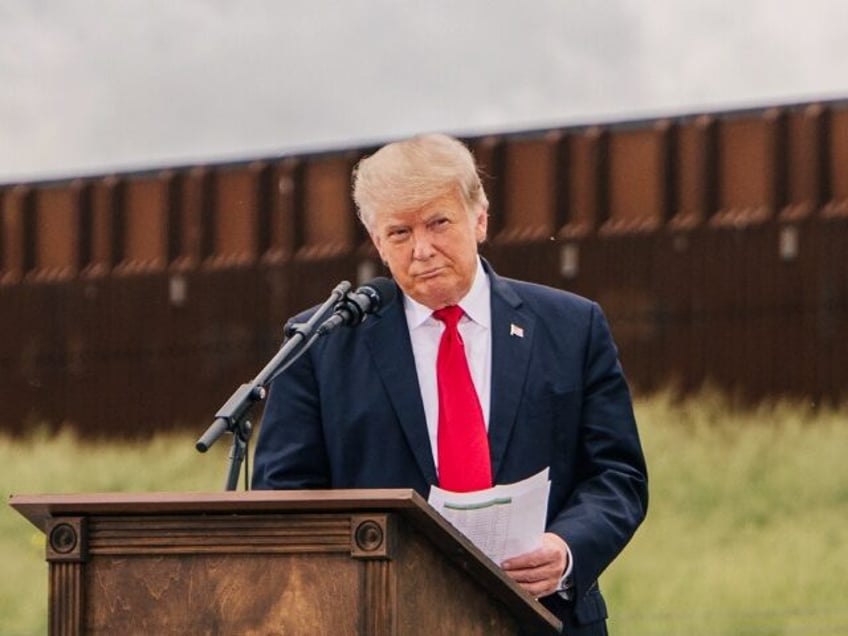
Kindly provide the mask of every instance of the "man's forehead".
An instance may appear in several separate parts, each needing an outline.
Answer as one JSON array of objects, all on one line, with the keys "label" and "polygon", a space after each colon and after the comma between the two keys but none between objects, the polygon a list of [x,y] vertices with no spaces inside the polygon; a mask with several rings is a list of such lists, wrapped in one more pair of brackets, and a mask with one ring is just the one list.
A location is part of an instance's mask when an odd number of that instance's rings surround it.
[{"label": "man's forehead", "polygon": [[376,211],[376,224],[385,225],[408,224],[414,222],[425,222],[440,214],[464,212],[465,208],[457,197],[449,196],[443,196],[432,200],[419,207],[405,208],[388,208]]}]

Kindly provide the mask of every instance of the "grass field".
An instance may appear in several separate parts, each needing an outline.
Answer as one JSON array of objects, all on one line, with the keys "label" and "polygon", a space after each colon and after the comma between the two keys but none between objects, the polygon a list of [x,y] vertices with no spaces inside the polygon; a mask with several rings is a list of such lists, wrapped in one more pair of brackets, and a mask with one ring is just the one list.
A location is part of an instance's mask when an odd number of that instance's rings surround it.
[{"label": "grass field", "polygon": [[[651,503],[648,518],[629,547],[601,579],[611,613],[610,630],[616,635],[743,635],[848,634],[848,411],[816,411],[802,404],[776,404],[743,411],[731,409],[719,397],[708,395],[679,404],[662,395],[637,401],[637,412],[651,476]],[[52,435],[36,432],[21,441],[0,436],[0,483],[5,497],[12,493],[124,491],[190,491],[223,489],[228,440],[224,440],[203,456],[193,450],[194,435],[161,436],[145,443],[83,442],[68,434]],[[46,634],[46,571],[43,536],[7,505],[0,508],[0,635]]]},{"label": "grass field", "polygon": [[613,634],[747,635],[848,634],[848,411],[814,411],[807,405],[772,404],[752,411],[735,412],[716,396],[705,396],[678,406],[661,397],[638,403],[638,415],[649,467],[651,497],[648,518],[630,545],[602,578],[612,613],[610,625]]}]

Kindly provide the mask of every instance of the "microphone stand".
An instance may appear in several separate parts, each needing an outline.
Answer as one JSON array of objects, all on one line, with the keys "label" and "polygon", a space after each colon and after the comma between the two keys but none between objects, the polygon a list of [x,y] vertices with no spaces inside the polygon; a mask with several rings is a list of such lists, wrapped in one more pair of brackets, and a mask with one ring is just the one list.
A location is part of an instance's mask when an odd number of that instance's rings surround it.
[{"label": "microphone stand", "polygon": [[[343,281],[334,288],[329,297],[306,323],[295,323],[286,330],[286,339],[278,352],[250,382],[242,384],[216,413],[213,422],[195,444],[197,451],[204,453],[225,433],[233,433],[233,440],[228,458],[229,462],[226,490],[236,490],[241,465],[247,454],[247,449],[252,426],[247,417],[253,405],[265,399],[269,382],[284,369],[284,365],[292,355],[299,356],[315,339],[303,346],[304,341],[312,335],[328,311],[347,294],[351,287],[349,281]],[[245,474],[245,490],[249,489],[248,475]]]}]

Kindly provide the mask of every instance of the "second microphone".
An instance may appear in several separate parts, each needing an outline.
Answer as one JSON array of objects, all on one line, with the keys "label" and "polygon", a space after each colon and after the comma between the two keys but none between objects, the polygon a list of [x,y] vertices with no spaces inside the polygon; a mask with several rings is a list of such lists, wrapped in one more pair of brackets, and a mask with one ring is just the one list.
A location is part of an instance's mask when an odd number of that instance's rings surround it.
[{"label": "second microphone", "polygon": [[354,327],[360,324],[368,314],[373,314],[381,308],[394,300],[396,293],[396,286],[393,281],[385,277],[377,277],[361,286],[354,291],[346,294],[343,299],[336,303],[331,316],[321,324],[316,333],[320,336],[325,335],[342,325]]}]

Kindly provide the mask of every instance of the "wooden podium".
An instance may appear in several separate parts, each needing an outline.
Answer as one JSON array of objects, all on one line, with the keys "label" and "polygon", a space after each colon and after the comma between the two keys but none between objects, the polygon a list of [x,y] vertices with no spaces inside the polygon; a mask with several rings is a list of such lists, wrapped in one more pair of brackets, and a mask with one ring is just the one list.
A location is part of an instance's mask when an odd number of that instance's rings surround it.
[{"label": "wooden podium", "polygon": [[338,490],[330,491],[255,491],[249,492],[50,495],[15,495],[9,504],[46,533],[49,568],[49,626],[51,635],[103,634],[129,636],[137,634],[165,634],[408,635],[515,634],[519,629],[554,634],[562,627],[557,619],[503,574],[501,570],[411,490]]}]

